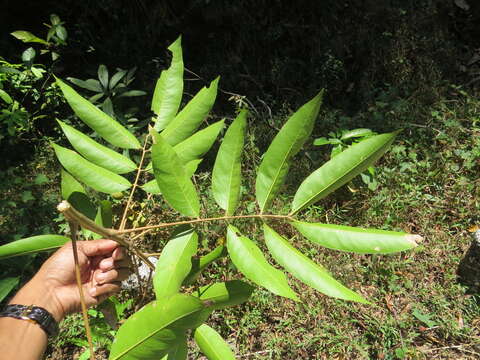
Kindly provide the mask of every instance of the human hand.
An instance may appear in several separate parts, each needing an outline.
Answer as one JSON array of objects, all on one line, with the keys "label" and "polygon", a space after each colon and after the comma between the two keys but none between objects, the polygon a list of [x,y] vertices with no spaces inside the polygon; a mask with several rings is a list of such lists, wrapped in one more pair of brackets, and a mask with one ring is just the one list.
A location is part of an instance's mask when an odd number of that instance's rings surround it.
[{"label": "human hand", "polygon": [[[46,308],[58,321],[66,315],[81,310],[80,297],[75,276],[75,267],[72,248],[70,241],[52,255],[42,266],[34,277],[14,298],[11,302],[29,305],[31,304]],[[114,241],[101,239],[90,241],[77,241],[78,257],[84,296],[86,305],[90,306],[98,304],[112,294],[120,290],[120,282],[128,277],[130,261],[125,258],[123,249]]]}]

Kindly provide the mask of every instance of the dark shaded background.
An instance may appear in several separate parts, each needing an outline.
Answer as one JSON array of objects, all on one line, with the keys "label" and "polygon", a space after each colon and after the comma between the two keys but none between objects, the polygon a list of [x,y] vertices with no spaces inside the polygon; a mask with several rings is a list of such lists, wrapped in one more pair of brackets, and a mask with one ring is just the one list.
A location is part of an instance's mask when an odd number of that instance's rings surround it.
[{"label": "dark shaded background", "polygon": [[62,62],[55,71],[70,76],[94,74],[99,63],[126,68],[136,65],[140,67],[139,78],[144,88],[151,88],[160,68],[165,67],[165,47],[182,33],[186,67],[207,79],[211,79],[218,74],[222,74],[221,88],[244,95],[254,100],[258,97],[267,103],[289,101],[296,103],[313,94],[322,87],[328,88],[328,100],[335,105],[355,111],[374,95],[375,90],[388,85],[397,87],[400,92],[413,92],[422,85],[441,80],[459,81],[459,63],[468,61],[480,38],[480,3],[471,1],[468,12],[456,6],[454,1],[439,0],[419,1],[398,0],[384,1],[365,0],[345,1],[241,1],[233,2],[224,0],[132,1],[22,1],[4,0],[0,17],[0,46],[3,56],[11,61],[17,61],[25,45],[8,35],[11,31],[22,29],[45,35],[44,25],[50,13],[57,13],[66,23],[70,40]]}]

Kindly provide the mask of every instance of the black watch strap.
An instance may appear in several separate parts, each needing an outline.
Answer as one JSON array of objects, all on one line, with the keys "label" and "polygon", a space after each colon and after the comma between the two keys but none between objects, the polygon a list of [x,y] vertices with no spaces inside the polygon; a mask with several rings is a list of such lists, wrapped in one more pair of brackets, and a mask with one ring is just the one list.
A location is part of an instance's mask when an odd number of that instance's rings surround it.
[{"label": "black watch strap", "polygon": [[0,313],[0,317],[10,317],[18,319],[26,320],[37,324],[46,332],[48,336],[56,336],[58,333],[58,325],[53,316],[45,309],[41,307],[30,305],[8,304]]}]

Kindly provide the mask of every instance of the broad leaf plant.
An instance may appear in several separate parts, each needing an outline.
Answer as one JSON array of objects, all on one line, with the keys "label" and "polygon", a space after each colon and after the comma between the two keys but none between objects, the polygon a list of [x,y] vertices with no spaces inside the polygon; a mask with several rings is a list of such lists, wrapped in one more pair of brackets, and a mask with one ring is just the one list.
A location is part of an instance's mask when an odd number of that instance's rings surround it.
[{"label": "broad leaf plant", "polygon": [[[282,127],[263,156],[256,175],[255,194],[259,212],[239,215],[237,211],[241,198],[241,165],[248,115],[247,110],[241,110],[226,131],[218,151],[211,175],[211,190],[214,200],[224,212],[224,216],[210,217],[201,206],[200,196],[192,178],[202,158],[214,143],[225,125],[223,120],[200,129],[215,102],[219,79],[213,80],[208,87],[204,87],[181,109],[184,68],[180,38],[169,46],[172,56],[171,66],[162,72],[156,84],[151,107],[155,115],[148,133],[140,139],[114,119],[78,94],[75,90],[60,79],[55,80],[77,117],[103,139],[103,144],[62,121],[57,122],[74,149],[52,144],[61,166],[61,192],[64,200],[58,207],[70,224],[81,226],[83,235],[91,238],[108,237],[119,242],[155,270],[152,280],[156,299],[129,317],[119,328],[111,349],[110,359],[187,359],[187,337],[192,335],[200,350],[211,360],[235,359],[233,351],[215,330],[206,324],[211,312],[246,302],[257,285],[277,295],[301,302],[300,296],[289,285],[285,272],[307,285],[328,296],[368,304],[364,297],[340,283],[323,267],[295,248],[291,241],[273,228],[278,221],[285,222],[314,244],[341,251],[365,254],[387,254],[414,248],[422,237],[405,233],[301,221],[301,212],[325,197],[364,171],[385,153],[395,138],[396,132],[376,135],[348,148],[324,164],[304,179],[295,194],[288,215],[269,212],[284,183],[293,160],[310,136],[322,102],[322,91],[298,109]],[[125,229],[134,193],[139,188],[155,200],[163,199],[182,218],[175,222]],[[71,239],[58,235],[42,235],[19,240],[0,247],[0,258],[22,255],[57,248]],[[198,274],[210,264],[225,255],[246,279],[212,283],[202,287],[194,286]],[[198,243],[196,225],[211,222],[225,224],[226,244],[218,246],[205,256],[197,257]],[[163,248],[155,267],[133,241],[157,229],[176,227],[171,238]],[[116,227],[112,226],[112,202],[103,199],[96,207],[87,194],[86,187],[98,192],[112,195],[130,191],[123,214]],[[263,240],[270,255],[279,266],[272,266],[258,243],[243,234],[239,224],[247,219],[261,221],[263,225]],[[139,183],[145,172],[153,173],[151,182]],[[138,152],[139,162],[129,156]]]}]

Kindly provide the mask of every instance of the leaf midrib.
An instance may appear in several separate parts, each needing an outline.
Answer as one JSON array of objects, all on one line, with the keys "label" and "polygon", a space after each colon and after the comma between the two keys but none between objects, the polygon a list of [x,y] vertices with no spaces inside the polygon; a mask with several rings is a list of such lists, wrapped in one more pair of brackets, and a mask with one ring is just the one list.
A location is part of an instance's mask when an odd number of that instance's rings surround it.
[{"label": "leaf midrib", "polygon": [[[83,100],[77,101],[77,106],[82,107],[81,103],[84,99],[88,103],[87,107],[90,107],[90,111],[83,112],[79,108],[77,111],[84,113],[83,117],[77,115],[79,118],[96,131],[95,127],[102,128],[106,126],[112,128],[109,130],[113,130],[114,134],[107,135],[108,138],[115,138],[116,136],[120,136],[123,142],[130,145],[132,144],[131,140],[127,134],[122,130],[124,130],[130,134],[127,129],[124,128],[119,124],[114,119],[91,103],[86,99],[77,94]],[[90,116],[88,115],[91,114],[90,119],[88,122],[82,118]],[[99,122],[100,127],[96,125],[95,122]],[[91,118],[96,117],[92,122]],[[87,115],[85,116],[85,112]]]},{"label": "leaf midrib", "polygon": [[[181,249],[180,254],[177,259],[178,260],[180,260],[175,263],[175,269],[179,269],[178,268],[178,265],[181,260],[183,260],[183,256],[185,255],[186,251],[187,248],[192,238],[193,234],[194,233],[190,234],[188,240],[185,241],[183,245],[183,249]],[[174,283],[173,278],[173,276],[172,276],[168,278],[166,282],[169,284]],[[166,296],[173,295],[173,293],[171,294],[163,294],[160,296]],[[176,272],[174,269],[173,273],[177,273]],[[161,261],[161,257],[160,256],[159,261]],[[166,289],[169,286],[165,286]],[[181,282],[180,280],[180,284],[181,286]]]},{"label": "leaf midrib", "polygon": [[[215,347],[211,345],[207,338],[202,335],[204,334],[200,333],[200,335],[203,339],[205,343],[206,342],[211,350],[212,350],[217,357],[220,358],[221,353],[217,351]],[[214,336],[216,335],[215,333]]]},{"label": "leaf midrib", "polygon": [[129,352],[134,348],[135,348],[141,344],[149,339],[157,333],[166,328],[173,323],[178,320],[194,313],[197,312],[201,311],[201,309],[197,309],[199,310],[193,310],[181,316],[176,317],[169,322],[168,322],[160,328],[158,330],[154,331],[144,338],[128,348],[123,352],[113,359],[114,360],[118,359],[123,356]]},{"label": "leaf midrib", "polygon": [[241,156],[241,151],[238,149],[242,148],[243,140],[243,132],[242,134],[242,141],[237,141],[234,148],[235,152],[233,157],[235,161],[232,161],[232,165],[230,168],[230,175],[228,181],[228,191],[227,202],[225,211],[226,211],[228,216],[230,213],[230,206],[232,202],[233,201],[231,197],[233,196],[232,192],[232,188],[233,178],[234,171],[238,164],[236,162],[237,158],[239,158],[239,152]]},{"label": "leaf midrib", "polygon": [[[293,142],[289,148],[288,152],[284,153],[286,154],[276,172],[274,179],[268,189],[266,198],[265,199],[260,210],[262,214],[264,211],[270,197],[273,188],[276,183],[282,168],[283,168],[284,164],[286,164],[287,160],[292,149],[300,137],[298,132],[297,132],[295,137],[295,141]],[[313,110],[309,113],[309,117],[311,116],[316,106],[315,106]],[[279,130],[282,131],[283,129]],[[308,138],[308,133],[307,136]],[[267,151],[268,152],[269,148]],[[294,156],[293,154],[292,157]]]},{"label": "leaf midrib", "polygon": [[[255,262],[256,266],[254,268],[261,271],[265,277],[273,281],[276,285],[282,287],[280,288],[285,289],[285,287],[277,278],[272,275],[277,274],[279,275],[283,273],[269,264],[264,257],[265,262],[259,261],[255,256],[251,256],[251,259]],[[242,238],[247,240],[247,242],[251,242],[251,240],[243,236],[239,237],[235,235],[241,247],[250,255],[255,252],[249,250],[248,246],[245,246]],[[268,271],[262,267],[266,265],[272,268],[271,271]],[[256,246],[253,242],[251,243]],[[259,254],[264,256],[261,253]]]},{"label": "leaf midrib", "polygon": [[[118,177],[124,179],[129,183],[129,186],[131,186],[130,182],[120,175],[113,172],[95,164],[88,160],[84,158],[79,154],[74,151],[67,148],[60,147],[60,151],[64,151],[65,155],[75,159],[74,160],[75,164],[74,165],[83,163],[82,168],[88,170],[88,167],[93,167],[93,170],[100,174],[103,178],[112,184],[122,186],[126,186],[126,183],[122,183]],[[62,164],[66,169],[67,167],[63,163]]]},{"label": "leaf midrib", "polygon": [[331,181],[328,185],[323,187],[322,190],[318,192],[314,195],[310,197],[299,206],[291,212],[291,216],[295,214],[299,211],[311,201],[314,199],[320,194],[328,189],[334,184],[345,178],[348,174],[352,172],[359,167],[363,166],[367,162],[373,157],[383,150],[384,148],[389,146],[390,141],[394,139],[390,139],[387,142],[370,155],[364,160],[353,167],[346,170],[342,176]]},{"label": "leaf midrib", "polygon": [[[103,161],[108,160],[118,167],[126,167],[130,168],[132,172],[136,167],[131,168],[131,164],[127,164],[129,159],[118,153],[113,150],[106,147],[93,140],[89,137],[80,132],[78,134],[75,132],[79,130],[74,129],[75,131],[70,132],[70,136],[74,139],[72,141],[68,135],[66,136],[74,148],[80,153],[81,153],[80,149],[84,150],[87,154],[87,148],[81,144],[74,144],[74,142],[84,142],[89,145],[90,150],[94,150],[94,154],[98,160]],[[91,161],[85,154],[84,157]],[[67,128],[67,132],[71,129]],[[125,158],[125,162],[121,162],[124,160]]]}]

